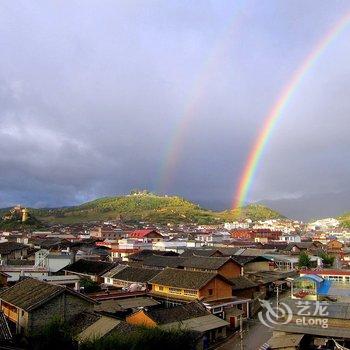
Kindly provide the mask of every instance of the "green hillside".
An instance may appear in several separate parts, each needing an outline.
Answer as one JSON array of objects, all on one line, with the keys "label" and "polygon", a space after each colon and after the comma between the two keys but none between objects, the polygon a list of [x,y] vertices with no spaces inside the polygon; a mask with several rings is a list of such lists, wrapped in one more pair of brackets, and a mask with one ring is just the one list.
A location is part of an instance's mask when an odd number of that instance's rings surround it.
[{"label": "green hillside", "polygon": [[342,226],[347,227],[345,228],[350,228],[350,212],[348,212],[337,218],[342,224]]},{"label": "green hillside", "polygon": [[28,218],[24,221],[22,221],[22,212],[13,208],[7,208],[3,209],[0,209],[0,230],[27,230],[40,229],[44,227],[44,225],[32,214],[28,213]]},{"label": "green hillside", "polygon": [[188,223],[209,224],[220,223],[241,218],[250,218],[254,220],[264,219],[281,218],[280,214],[268,208],[261,205],[250,205],[243,208],[239,211],[229,211],[217,212],[205,209],[194,203],[176,196],[160,196],[148,193],[139,193],[131,195],[101,198],[81,205],[63,208],[51,209],[31,209],[30,212],[34,214],[37,218],[45,222],[68,223],[120,219],[127,221],[141,221],[163,223]]}]

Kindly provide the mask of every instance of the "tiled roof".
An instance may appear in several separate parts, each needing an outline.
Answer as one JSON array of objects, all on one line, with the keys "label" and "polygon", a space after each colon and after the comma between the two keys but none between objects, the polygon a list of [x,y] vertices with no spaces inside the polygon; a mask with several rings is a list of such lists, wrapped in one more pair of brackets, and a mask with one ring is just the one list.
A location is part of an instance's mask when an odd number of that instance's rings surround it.
[{"label": "tiled roof", "polygon": [[41,305],[47,301],[65,292],[73,294],[79,297],[90,301],[94,304],[94,301],[87,297],[81,294],[74,291],[61,286],[56,285],[52,285],[48,283],[39,281],[35,279],[31,278],[26,278],[11,287],[6,289],[0,293],[0,299],[22,309],[29,311]]},{"label": "tiled roof", "polygon": [[182,321],[188,319],[195,318],[207,315],[210,313],[202,305],[198,303],[194,302],[171,308],[153,309],[147,310],[145,313],[153,320],[159,325],[169,323]]},{"label": "tiled roof", "polygon": [[181,266],[202,269],[215,270],[219,269],[225,264],[230,261],[232,261],[231,258],[225,257],[211,257],[197,256],[193,256],[189,258],[187,258],[182,262]]},{"label": "tiled roof", "polygon": [[315,242],[298,242],[294,243],[289,243],[285,248],[285,250],[289,251],[290,250],[295,246],[299,248],[300,249],[305,249],[314,248],[317,246],[313,243]]},{"label": "tiled roof", "polygon": [[235,253],[241,249],[241,247],[224,247],[222,248],[218,248],[218,249],[224,257],[225,256],[231,256],[235,254],[237,254]]},{"label": "tiled roof", "polygon": [[114,267],[115,267],[115,264],[109,262],[99,261],[88,260],[82,259],[80,259],[75,262],[65,267],[63,270],[72,272],[85,274],[92,275],[101,275],[108,271]]},{"label": "tiled roof", "polygon": [[234,285],[232,289],[235,290],[239,290],[257,287],[259,285],[248,278],[243,276],[238,276],[240,277],[230,278],[229,279],[233,284]]},{"label": "tiled roof", "polygon": [[142,238],[146,237],[151,233],[155,233],[160,236],[161,236],[156,230],[150,229],[145,229],[141,230],[137,230],[133,231],[128,234],[128,237],[133,238]]},{"label": "tiled roof", "polygon": [[266,261],[270,260],[266,258],[261,256],[247,256],[239,255],[236,255],[232,256],[232,259],[238,263],[243,266],[248,263],[253,262],[262,261]]},{"label": "tiled roof", "polygon": [[188,257],[180,256],[168,256],[150,255],[146,255],[142,260],[138,262],[137,266],[145,266],[163,268],[169,267],[174,268],[182,268],[182,267],[212,270],[217,270],[231,259],[228,257],[217,257],[195,256]]},{"label": "tiled roof", "polygon": [[73,328],[75,333],[80,333],[98,320],[102,317],[101,315],[96,313],[90,312],[83,312],[76,315],[70,320],[69,325],[72,329]]},{"label": "tiled roof", "polygon": [[112,276],[111,277],[111,278],[130,282],[136,282],[145,283],[147,282],[154,277],[160,272],[160,270],[147,268],[143,268],[127,266],[123,269],[122,269]]},{"label": "tiled roof", "polygon": [[134,260],[141,261],[146,257],[155,255],[160,256],[178,256],[179,254],[175,252],[170,251],[166,251],[154,250],[145,249],[137,252],[128,256],[128,259]]},{"label": "tiled roof", "polygon": [[186,249],[181,255],[181,257],[185,257],[200,256],[205,256],[209,257],[214,255],[215,253],[219,253],[221,252],[217,249],[200,249],[196,248],[198,249]]},{"label": "tiled roof", "polygon": [[0,243],[0,254],[3,255],[9,254],[13,252],[13,251],[25,249],[29,249],[29,247],[28,246],[21,243],[13,242],[2,242],[4,243]]},{"label": "tiled roof", "polygon": [[174,268],[182,266],[183,263],[185,258],[180,257],[166,256],[151,255],[146,257],[142,260],[142,265],[145,266],[152,266],[164,268],[167,267],[174,267]]},{"label": "tiled roof", "polygon": [[166,268],[150,280],[150,283],[180,288],[185,288],[197,290],[202,288],[214,278],[217,276],[222,278],[221,276],[215,273],[209,272],[193,271],[176,269],[170,268]]}]

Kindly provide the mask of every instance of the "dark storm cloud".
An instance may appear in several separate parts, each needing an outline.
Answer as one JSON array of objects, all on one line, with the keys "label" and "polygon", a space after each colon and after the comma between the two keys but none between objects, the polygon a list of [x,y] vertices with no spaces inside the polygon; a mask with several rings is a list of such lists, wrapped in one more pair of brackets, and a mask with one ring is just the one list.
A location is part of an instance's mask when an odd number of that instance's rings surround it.
[{"label": "dark storm cloud", "polygon": [[[270,107],[293,72],[319,39],[348,8],[347,2],[292,1],[288,2],[254,1],[199,2],[93,1],[80,2],[64,1],[6,2],[0,4],[0,176],[1,206],[17,203],[39,206],[57,206],[77,203],[98,196],[129,192],[133,188],[146,188],[157,191],[170,141],[193,95],[199,96],[192,119],[188,121],[184,143],[168,192],[183,195],[209,206],[223,207],[229,206],[249,149]],[[349,190],[348,140],[350,103],[348,97],[350,72],[347,64],[350,48],[346,40],[349,30],[328,49],[295,96],[273,136],[262,161],[249,199],[281,198],[344,190]],[[236,22],[235,31],[227,30]],[[207,65],[212,56],[216,60]]]}]

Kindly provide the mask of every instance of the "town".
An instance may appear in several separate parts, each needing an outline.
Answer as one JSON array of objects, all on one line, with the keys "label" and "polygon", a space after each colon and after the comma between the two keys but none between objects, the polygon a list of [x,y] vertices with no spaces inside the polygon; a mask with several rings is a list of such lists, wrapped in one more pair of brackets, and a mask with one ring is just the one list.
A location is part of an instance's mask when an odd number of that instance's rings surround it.
[{"label": "town", "polygon": [[[190,333],[191,345],[187,348],[204,349],[317,349],[332,342],[342,346],[349,344],[350,306],[350,232],[338,220],[331,218],[308,223],[283,219],[257,221],[247,219],[215,225],[142,223],[130,224],[117,220],[68,224],[51,224],[44,230],[31,229],[3,231],[0,238],[1,312],[1,345],[20,349],[24,339],[35,345],[34,333],[56,320],[68,324],[71,330],[70,346],[84,347],[117,336],[131,335],[144,327],[170,332],[175,329]],[[264,320],[264,305],[263,301],[279,306],[286,306],[291,313],[289,322],[278,319],[268,325]],[[2,217],[5,223],[15,217],[23,224],[27,221],[38,222],[27,209],[17,205]],[[320,303],[326,303],[327,311],[320,317],[308,312],[300,320],[298,306],[301,302],[311,309]]]}]

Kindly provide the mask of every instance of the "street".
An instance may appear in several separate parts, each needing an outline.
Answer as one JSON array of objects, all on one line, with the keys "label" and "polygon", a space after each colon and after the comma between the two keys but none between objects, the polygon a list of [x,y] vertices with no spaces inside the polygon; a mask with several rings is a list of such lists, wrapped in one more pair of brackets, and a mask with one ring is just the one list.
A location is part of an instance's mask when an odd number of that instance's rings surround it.
[{"label": "street", "polygon": [[[269,340],[272,336],[273,329],[269,328],[261,323],[257,317],[257,316],[250,320],[247,320],[243,326],[243,341],[241,341],[239,332],[222,345],[217,348],[223,350],[257,350]],[[289,295],[288,290],[279,295],[280,300],[282,300]],[[276,295],[269,300],[273,303],[276,303]]]},{"label": "street", "polygon": [[254,350],[258,349],[271,338],[272,334],[272,329],[269,328],[260,323],[259,320],[254,318],[254,319],[249,321],[244,325],[243,342],[241,342],[240,338],[240,334],[238,333],[224,344],[217,348],[223,350]]}]

